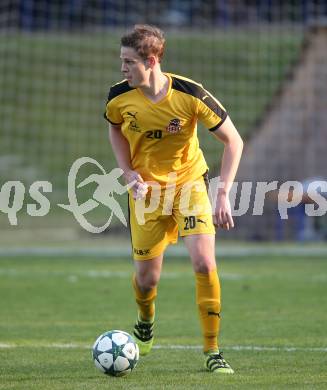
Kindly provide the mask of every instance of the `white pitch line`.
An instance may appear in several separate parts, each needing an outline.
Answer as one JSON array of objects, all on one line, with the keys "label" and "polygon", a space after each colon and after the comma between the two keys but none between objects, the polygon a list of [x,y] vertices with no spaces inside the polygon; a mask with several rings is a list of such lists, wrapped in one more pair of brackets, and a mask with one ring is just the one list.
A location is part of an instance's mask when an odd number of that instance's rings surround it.
[{"label": "white pitch line", "polygon": [[[226,346],[221,349],[227,350],[244,351],[269,351],[292,352],[296,352],[300,351],[307,352],[327,352],[327,347],[283,347],[271,346],[273,347],[265,346],[248,346],[237,345],[233,346]],[[158,345],[152,347],[155,349],[170,349],[175,350],[182,349],[180,350],[195,349],[201,349],[204,347],[197,345],[193,346],[181,345]]]},{"label": "white pitch line", "polygon": [[[63,256],[82,257],[105,258],[109,259],[112,258],[131,257],[131,251],[129,246],[118,246],[109,248],[71,247],[73,248],[44,247],[40,246],[26,247],[22,246],[20,247],[14,247],[0,248],[0,257],[24,257],[28,256],[39,257],[58,257]],[[315,246],[294,245],[289,247],[279,246],[244,246],[240,245],[234,246],[221,246],[217,245],[216,251],[218,258],[227,257],[269,256],[277,256],[316,257],[327,256],[327,245]],[[166,250],[165,257],[189,257],[186,248],[182,246],[171,246]]]},{"label": "white pitch line", "polygon": [[[223,347],[224,350],[243,351],[254,351],[256,352],[265,351],[272,352],[270,351],[287,352],[327,352],[327,347],[310,347],[288,346],[284,347],[272,346],[263,346],[241,345],[232,345]],[[66,343],[52,343],[46,344],[42,343],[38,344],[32,344],[22,345],[11,343],[0,343],[0,349],[28,348],[39,348],[62,349],[91,349],[91,345],[82,344]],[[156,345],[152,348],[160,350],[202,350],[202,345]]]},{"label": "white pitch line", "polygon": [[[132,275],[132,272],[124,271],[93,270],[78,271],[74,273],[70,271],[61,271],[41,270],[33,271],[21,269],[7,268],[0,268],[0,276],[16,277],[27,276],[31,276],[39,278],[44,277],[60,277],[67,278],[71,282],[77,282],[79,277],[98,278],[125,278],[130,279]],[[220,278],[226,280],[236,281],[241,280],[248,280],[257,279],[258,277],[244,275],[233,273],[228,273],[220,272]],[[184,276],[193,277],[193,272],[169,272],[163,271],[162,275],[161,275],[163,279],[173,279],[186,278]]]}]

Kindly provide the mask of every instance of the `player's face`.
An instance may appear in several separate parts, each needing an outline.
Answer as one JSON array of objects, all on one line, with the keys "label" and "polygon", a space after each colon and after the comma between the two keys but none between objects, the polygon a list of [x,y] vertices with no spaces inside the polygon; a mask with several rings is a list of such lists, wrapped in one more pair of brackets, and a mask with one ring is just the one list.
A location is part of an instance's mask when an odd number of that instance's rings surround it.
[{"label": "player's face", "polygon": [[130,87],[134,87],[134,88],[143,86],[147,85],[149,78],[149,69],[146,65],[146,61],[143,60],[136,52],[133,48],[127,47],[121,47],[121,53],[120,57],[122,62],[121,70],[124,76],[127,80]]}]

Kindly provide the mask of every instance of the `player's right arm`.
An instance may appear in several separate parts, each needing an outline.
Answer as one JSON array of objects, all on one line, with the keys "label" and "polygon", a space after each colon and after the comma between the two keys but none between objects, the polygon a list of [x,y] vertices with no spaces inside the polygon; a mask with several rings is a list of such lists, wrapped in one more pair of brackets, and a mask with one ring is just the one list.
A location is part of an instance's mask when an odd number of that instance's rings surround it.
[{"label": "player's right arm", "polygon": [[109,138],[118,166],[122,169],[124,173],[124,177],[127,183],[135,182],[132,186],[133,196],[134,199],[143,198],[146,194],[148,190],[148,186],[144,181],[140,174],[132,169],[131,161],[130,148],[129,144],[127,140],[123,135],[121,131],[121,125],[109,124]]}]

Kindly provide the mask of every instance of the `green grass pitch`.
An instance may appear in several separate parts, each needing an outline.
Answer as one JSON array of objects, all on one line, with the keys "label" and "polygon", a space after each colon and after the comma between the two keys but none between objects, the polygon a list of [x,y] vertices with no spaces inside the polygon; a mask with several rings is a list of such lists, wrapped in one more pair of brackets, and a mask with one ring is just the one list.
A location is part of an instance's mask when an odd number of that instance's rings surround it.
[{"label": "green grass pitch", "polygon": [[166,259],[160,284],[157,305],[156,347],[150,355],[141,359],[134,372],[125,378],[111,378],[100,373],[93,365],[90,348],[96,337],[104,331],[117,328],[131,332],[136,312],[130,280],[132,269],[132,263],[125,259],[31,258],[0,258],[0,389],[148,389],[327,389],[327,347],[326,324],[327,263],[325,258],[264,257],[223,259],[219,261],[223,298],[221,348],[236,372],[232,377],[206,373],[202,367],[201,340],[194,296],[194,280],[190,264],[184,259]]}]

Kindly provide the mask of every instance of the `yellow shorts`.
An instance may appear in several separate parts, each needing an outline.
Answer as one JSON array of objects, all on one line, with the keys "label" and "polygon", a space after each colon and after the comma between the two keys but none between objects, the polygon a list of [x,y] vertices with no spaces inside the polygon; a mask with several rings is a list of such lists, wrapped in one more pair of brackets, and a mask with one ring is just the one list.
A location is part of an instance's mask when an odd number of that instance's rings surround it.
[{"label": "yellow shorts", "polygon": [[178,238],[178,233],[182,236],[197,234],[215,234],[215,229],[212,219],[212,210],[207,191],[206,183],[202,175],[196,182],[188,184],[178,188],[170,188],[156,191],[156,189],[152,187],[145,200],[139,200],[135,201],[132,196],[129,196],[129,215],[133,254],[134,260],[149,260],[163,253],[167,246],[172,243],[176,243]]}]

